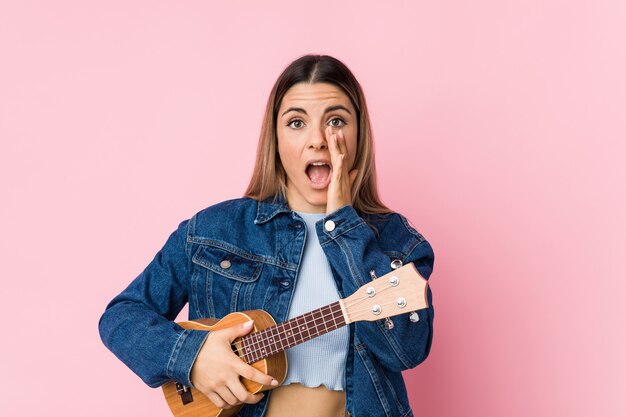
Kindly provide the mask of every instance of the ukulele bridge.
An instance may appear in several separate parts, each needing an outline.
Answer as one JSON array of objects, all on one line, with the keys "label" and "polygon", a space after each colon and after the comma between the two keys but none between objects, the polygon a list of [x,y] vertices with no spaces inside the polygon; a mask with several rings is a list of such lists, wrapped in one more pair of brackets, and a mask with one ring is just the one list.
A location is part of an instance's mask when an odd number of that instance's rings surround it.
[{"label": "ukulele bridge", "polygon": [[181,397],[182,404],[185,405],[189,403],[193,402],[193,396],[190,387],[187,386],[179,383],[176,383],[176,388],[177,392]]}]

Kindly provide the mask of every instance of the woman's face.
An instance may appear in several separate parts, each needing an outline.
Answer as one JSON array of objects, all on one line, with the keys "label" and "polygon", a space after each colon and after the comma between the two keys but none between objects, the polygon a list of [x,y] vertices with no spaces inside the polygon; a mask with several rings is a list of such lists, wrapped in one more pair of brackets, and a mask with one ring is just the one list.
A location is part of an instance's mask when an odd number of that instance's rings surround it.
[{"label": "woman's face", "polygon": [[341,130],[345,140],[347,151],[344,164],[345,170],[350,171],[353,167],[356,154],[358,130],[356,112],[349,98],[340,88],[328,83],[303,83],[296,84],[289,89],[283,98],[277,116],[277,131],[279,156],[287,175],[287,201],[292,210],[307,212],[325,212],[326,208],[328,186],[330,182],[332,169],[326,129],[330,126],[334,134]]}]

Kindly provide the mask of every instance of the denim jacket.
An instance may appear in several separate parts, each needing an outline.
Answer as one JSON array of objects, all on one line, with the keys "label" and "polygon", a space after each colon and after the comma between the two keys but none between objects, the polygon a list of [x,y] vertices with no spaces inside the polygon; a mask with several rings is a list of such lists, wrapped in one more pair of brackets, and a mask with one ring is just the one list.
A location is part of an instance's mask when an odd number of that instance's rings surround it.
[{"label": "denim jacket", "polygon": [[[283,197],[260,202],[247,198],[229,200],[207,208],[181,223],[145,270],[121,293],[110,302],[100,320],[99,329],[104,344],[151,387],[157,387],[172,379],[190,386],[190,372],[196,356],[208,333],[200,330],[184,330],[173,322],[185,304],[189,302],[189,319],[212,317],[220,318],[234,311],[264,309],[278,322],[286,321],[295,286],[307,232],[304,220],[288,208]],[[346,414],[353,417],[385,417],[412,416],[401,371],[417,366],[428,356],[432,341],[434,313],[430,288],[428,294],[429,308],[418,311],[418,321],[409,319],[409,313],[393,317],[393,328],[385,326],[384,320],[370,322],[362,321],[350,324],[350,344],[345,368]],[[391,271],[391,262],[397,258],[404,263],[413,262],[422,276],[428,278],[432,271],[434,256],[431,246],[399,213],[362,216],[349,204],[329,214],[316,224],[316,231],[342,298],[347,297],[371,279],[371,269],[379,277]],[[271,396],[271,389],[259,403],[242,407],[238,417],[262,417]],[[323,227],[331,219],[335,227]]]}]

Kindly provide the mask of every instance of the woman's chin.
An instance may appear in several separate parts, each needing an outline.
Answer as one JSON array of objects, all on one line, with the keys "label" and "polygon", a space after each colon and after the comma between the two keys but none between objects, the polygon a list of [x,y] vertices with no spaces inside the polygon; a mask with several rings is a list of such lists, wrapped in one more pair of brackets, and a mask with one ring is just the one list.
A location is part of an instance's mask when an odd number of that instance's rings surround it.
[{"label": "woman's chin", "polygon": [[318,189],[314,189],[309,193],[305,197],[308,201],[315,204],[316,205],[326,205],[328,196],[328,188],[326,187],[324,188]]},{"label": "woman's chin", "polygon": [[308,205],[321,211],[325,211],[327,203],[327,199],[325,195],[322,199],[318,196],[310,196],[309,198],[305,198],[305,199],[308,204]]},{"label": "woman's chin", "polygon": [[295,208],[291,208],[297,211],[300,211],[312,213],[316,213],[317,212],[322,213],[326,212],[327,198],[326,192],[324,195],[315,195],[312,193],[302,196],[303,197],[300,201],[300,203],[297,203]]},{"label": "woman's chin", "polygon": [[289,196],[289,187],[288,190],[288,200],[290,200],[289,204],[292,209],[297,211],[312,212],[325,212],[327,203],[328,193],[328,184],[322,188],[315,188],[311,186],[311,181],[303,187],[293,187],[293,191],[298,190]]}]

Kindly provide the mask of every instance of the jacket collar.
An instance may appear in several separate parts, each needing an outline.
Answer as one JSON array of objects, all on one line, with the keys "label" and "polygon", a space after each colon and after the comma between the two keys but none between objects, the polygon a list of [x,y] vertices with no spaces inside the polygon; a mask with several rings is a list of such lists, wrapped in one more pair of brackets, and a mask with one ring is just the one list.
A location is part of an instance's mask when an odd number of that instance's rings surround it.
[{"label": "jacket collar", "polygon": [[277,195],[258,202],[257,209],[257,213],[256,217],[254,221],[255,224],[262,224],[267,222],[280,213],[285,212],[291,212],[287,204],[286,200],[282,194],[277,194]]}]

